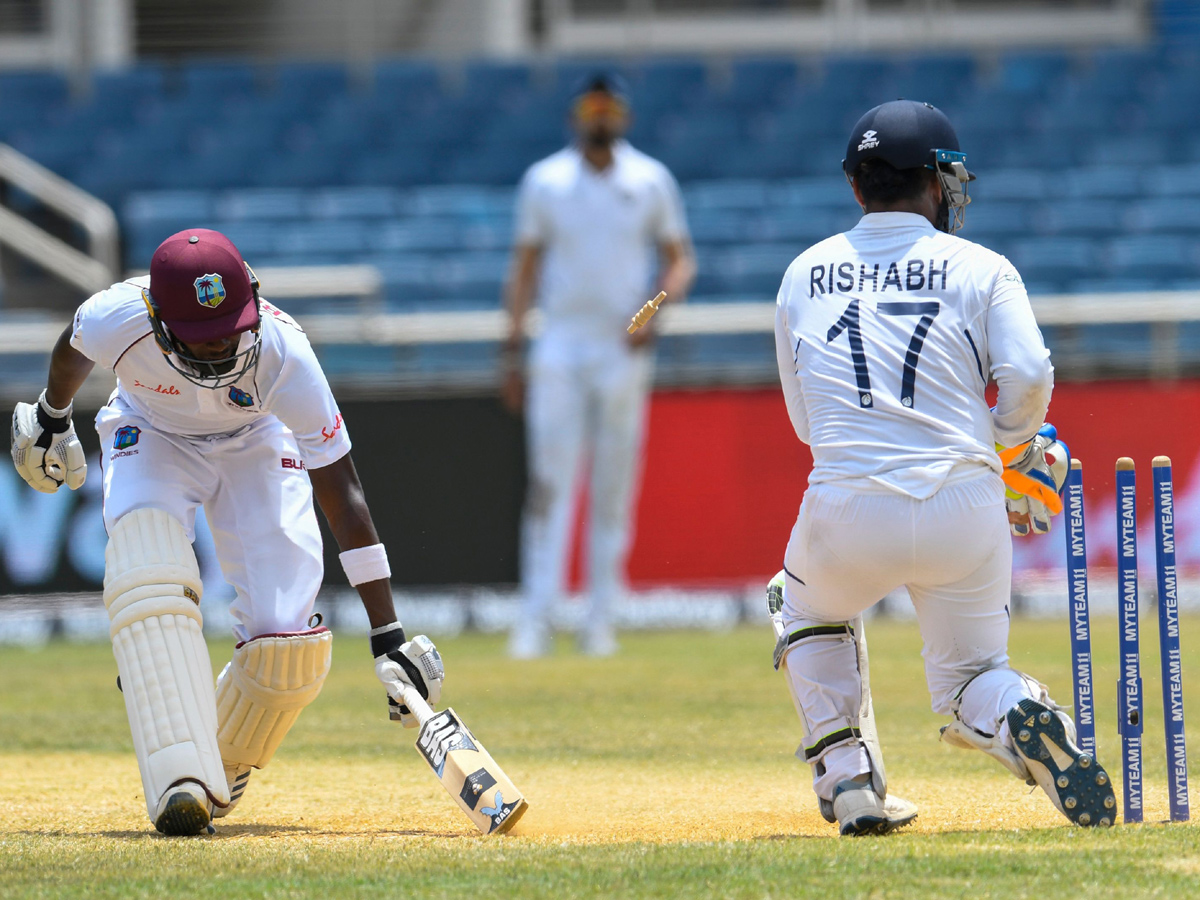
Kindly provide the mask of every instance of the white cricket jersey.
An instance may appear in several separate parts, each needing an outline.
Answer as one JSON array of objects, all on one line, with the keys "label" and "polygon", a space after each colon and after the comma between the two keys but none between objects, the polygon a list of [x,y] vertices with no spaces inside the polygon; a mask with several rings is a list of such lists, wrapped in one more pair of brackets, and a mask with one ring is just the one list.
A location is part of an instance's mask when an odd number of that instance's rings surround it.
[{"label": "white cricket jersey", "polygon": [[[868,481],[920,499],[933,495],[956,464],[978,464],[1002,471],[994,443],[1011,446],[1031,438],[1043,422],[1051,395],[1053,369],[1021,278],[1006,258],[979,245],[939,231],[920,215],[900,211],[866,214],[854,229],[820,242],[801,254],[787,270],[777,299],[776,334],[778,365],[789,414],[800,440],[810,444],[815,462],[809,483]],[[995,411],[989,410],[984,392],[989,376],[996,381],[999,393]]]},{"label": "white cricket jersey", "polygon": [[148,275],[113,285],[87,299],[75,313],[71,345],[90,359],[116,373],[118,388],[108,403],[125,408],[164,432],[191,437],[229,435],[266,416],[276,416],[295,436],[305,467],[317,468],[331,464],[349,452],[351,444],[335,399],[305,334],[290,316],[262,300],[262,341],[259,363],[235,384],[215,390],[198,386],[180,376],[167,362],[152,333],[141,291],[149,285]]},{"label": "white cricket jersey", "polygon": [[688,236],[678,184],[664,165],[620,140],[614,146],[614,162],[607,170],[595,171],[577,147],[568,147],[533,165],[525,175],[518,190],[515,235],[517,245],[535,245],[543,249],[538,296],[546,334],[561,332],[577,338],[624,339],[629,320],[649,298],[660,244],[685,240]]}]

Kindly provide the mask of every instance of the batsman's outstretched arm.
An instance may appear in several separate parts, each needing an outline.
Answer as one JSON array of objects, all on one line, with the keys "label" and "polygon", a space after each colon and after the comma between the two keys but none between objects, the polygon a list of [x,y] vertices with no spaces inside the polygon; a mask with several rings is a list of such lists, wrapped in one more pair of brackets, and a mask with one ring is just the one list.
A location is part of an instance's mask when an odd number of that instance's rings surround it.
[{"label": "batsman's outstretched arm", "polygon": [[404,687],[415,688],[430,704],[438,701],[444,674],[441,657],[433,643],[425,635],[416,635],[410,642],[396,617],[390,583],[390,571],[384,547],[379,541],[351,455],[347,454],[330,465],[308,470],[314,494],[342,551],[340,558],[350,583],[357,589],[371,623],[370,642],[377,676],[388,692],[390,717],[411,728],[419,724],[401,700]]},{"label": "batsman's outstretched arm", "polygon": [[[328,466],[308,470],[315,498],[326,519],[339,547],[342,552],[370,548],[380,543],[351,455],[347,454]],[[355,585],[368,615],[371,625],[374,629],[397,621],[389,579],[385,576],[360,583]]]}]

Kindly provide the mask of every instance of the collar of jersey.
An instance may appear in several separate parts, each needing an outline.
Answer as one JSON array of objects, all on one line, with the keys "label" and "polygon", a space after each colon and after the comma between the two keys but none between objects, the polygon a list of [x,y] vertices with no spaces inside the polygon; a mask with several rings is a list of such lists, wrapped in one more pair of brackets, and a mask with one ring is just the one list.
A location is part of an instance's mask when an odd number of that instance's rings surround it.
[{"label": "collar of jersey", "polygon": [[626,139],[620,138],[613,143],[613,162],[610,168],[602,172],[598,172],[587,162],[582,149],[578,143],[573,143],[571,147],[577,164],[581,170],[595,177],[605,178],[620,170],[627,151],[630,146]]},{"label": "collar of jersey", "polygon": [[906,228],[916,228],[931,233],[937,231],[925,216],[916,213],[897,211],[865,213],[853,230],[864,230]]}]

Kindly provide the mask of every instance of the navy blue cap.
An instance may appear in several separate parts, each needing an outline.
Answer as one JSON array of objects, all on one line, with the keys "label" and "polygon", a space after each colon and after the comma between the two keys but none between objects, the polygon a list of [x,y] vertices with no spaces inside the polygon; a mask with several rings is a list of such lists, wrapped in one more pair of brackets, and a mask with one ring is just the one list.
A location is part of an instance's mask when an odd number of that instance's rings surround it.
[{"label": "navy blue cap", "polygon": [[572,96],[576,99],[588,93],[597,92],[606,93],[618,98],[628,104],[630,91],[628,84],[622,76],[614,72],[608,71],[598,71],[581,79],[576,84]]},{"label": "navy blue cap", "polygon": [[934,165],[934,150],[960,151],[957,136],[948,118],[941,111],[929,104],[910,100],[895,100],[877,106],[862,116],[852,131],[843,163],[844,172],[851,176],[863,160],[879,158],[900,170]]}]

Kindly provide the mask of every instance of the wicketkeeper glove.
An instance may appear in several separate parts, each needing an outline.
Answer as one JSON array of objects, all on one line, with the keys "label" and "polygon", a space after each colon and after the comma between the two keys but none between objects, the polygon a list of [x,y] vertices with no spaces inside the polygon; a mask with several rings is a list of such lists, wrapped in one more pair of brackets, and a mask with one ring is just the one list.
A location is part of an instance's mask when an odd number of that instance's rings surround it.
[{"label": "wicketkeeper glove", "polygon": [[1013,535],[1024,536],[1031,532],[1039,534],[1048,533],[1051,529],[1051,517],[1063,511],[1061,493],[1065,486],[1070,471],[1071,459],[1069,449],[1066,444],[1058,440],[1055,427],[1048,423],[1043,425],[1032,440],[1012,448],[997,448],[1004,467],[1002,475],[1006,488],[1006,509],[1010,512],[1029,516],[1029,525],[1014,523],[1010,525]]},{"label": "wicketkeeper glove", "polygon": [[415,727],[420,723],[410,710],[399,702],[402,684],[414,687],[432,707],[439,700],[444,677],[444,667],[442,659],[433,642],[426,635],[417,635],[409,642],[399,622],[370,630],[370,639],[376,674],[388,691],[389,717],[394,721],[400,721],[404,727]]},{"label": "wicketkeeper glove", "polygon": [[83,449],[78,439],[71,419],[72,405],[62,410],[49,406],[44,390],[36,404],[18,403],[13,413],[11,432],[11,453],[16,470],[31,487],[43,493],[55,493],[64,482],[73,491],[84,484],[87,468]]}]

